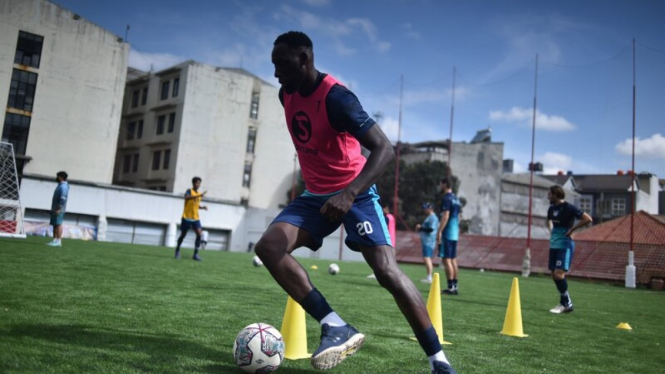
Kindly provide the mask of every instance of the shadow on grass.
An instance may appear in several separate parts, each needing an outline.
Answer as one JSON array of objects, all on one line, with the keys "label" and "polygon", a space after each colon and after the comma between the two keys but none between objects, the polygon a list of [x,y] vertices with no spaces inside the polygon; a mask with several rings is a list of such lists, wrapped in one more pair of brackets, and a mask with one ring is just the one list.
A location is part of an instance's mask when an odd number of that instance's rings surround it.
[{"label": "shadow on grass", "polygon": [[[82,325],[64,325],[24,324],[15,326],[10,331],[0,331],[0,341],[3,337],[16,339],[29,338],[39,339],[57,343],[80,347],[84,349],[97,349],[105,351],[113,351],[113,355],[105,356],[117,358],[118,362],[109,362],[108,365],[126,365],[127,363],[122,357],[124,352],[141,353],[147,355],[150,359],[139,362],[128,363],[134,367],[143,371],[163,372],[165,367],[173,367],[174,372],[182,368],[183,361],[192,359],[216,362],[216,364],[200,366],[194,369],[210,373],[242,373],[235,365],[232,353],[209,348],[200,344],[182,339],[175,335],[162,335],[107,329]],[[279,372],[292,374],[309,373],[315,371],[295,368],[287,368],[282,367]],[[63,365],[71,366],[70,357],[63,355]],[[51,365],[58,366],[57,362],[50,361]]]}]

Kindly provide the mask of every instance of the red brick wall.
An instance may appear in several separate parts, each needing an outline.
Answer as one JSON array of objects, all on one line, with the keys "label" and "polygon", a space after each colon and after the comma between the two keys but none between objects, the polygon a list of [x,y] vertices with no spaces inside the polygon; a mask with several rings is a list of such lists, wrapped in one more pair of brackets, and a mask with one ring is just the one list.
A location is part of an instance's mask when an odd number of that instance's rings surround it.
[{"label": "red brick wall", "polygon": [[[462,235],[458,244],[458,263],[459,267],[516,272],[521,272],[526,245],[526,238],[512,238],[485,236]],[[628,262],[629,243],[611,243],[584,241],[575,241],[575,252],[569,275],[575,277],[619,281],[625,279],[625,268]],[[652,277],[665,278],[665,246],[645,245],[634,244],[637,283],[648,284]],[[397,231],[397,258],[400,263],[422,263],[420,240],[417,232]],[[548,273],[549,240],[531,239],[531,273]]]}]

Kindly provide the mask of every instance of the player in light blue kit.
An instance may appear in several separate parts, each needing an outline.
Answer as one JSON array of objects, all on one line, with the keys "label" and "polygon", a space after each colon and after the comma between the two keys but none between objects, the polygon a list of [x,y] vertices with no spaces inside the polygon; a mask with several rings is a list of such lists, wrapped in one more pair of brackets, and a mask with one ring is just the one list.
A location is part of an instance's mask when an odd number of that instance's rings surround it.
[{"label": "player in light blue kit", "polygon": [[[548,210],[547,221],[548,227],[551,231],[549,261],[549,268],[552,272],[552,278],[560,294],[560,304],[550,310],[551,313],[557,314],[568,313],[574,310],[572,301],[568,292],[568,286],[565,276],[570,267],[574,251],[574,243],[571,236],[574,231],[591,223],[592,219],[589,215],[575,206],[564,201],[565,193],[561,186],[556,185],[549,187],[548,196],[551,205]],[[575,224],[575,219],[579,219],[579,223]]]},{"label": "player in light blue kit", "polygon": [[53,227],[53,241],[46,244],[49,246],[56,247],[61,247],[61,240],[63,232],[63,228],[62,226],[66,209],[69,190],[69,186],[67,182],[68,174],[64,171],[59,171],[56,176],[56,180],[58,184],[54,192],[52,200],[50,223]]},{"label": "player in light blue kit", "polygon": [[425,264],[427,273],[427,278],[420,281],[424,283],[432,283],[432,276],[433,268],[432,257],[436,243],[437,229],[439,225],[439,221],[430,203],[425,203],[421,205],[427,215],[427,216],[423,223],[415,225],[415,230],[419,232],[421,241],[423,260]]},{"label": "player in light blue kit", "polygon": [[440,252],[439,254],[442,259],[447,278],[447,284],[448,288],[442,291],[442,294],[458,295],[458,282],[457,278],[458,272],[458,268],[456,259],[457,249],[457,244],[459,236],[459,215],[461,207],[459,200],[452,191],[452,184],[449,178],[443,178],[440,182],[440,187],[444,195],[441,206],[441,217],[437,234],[437,246]]}]

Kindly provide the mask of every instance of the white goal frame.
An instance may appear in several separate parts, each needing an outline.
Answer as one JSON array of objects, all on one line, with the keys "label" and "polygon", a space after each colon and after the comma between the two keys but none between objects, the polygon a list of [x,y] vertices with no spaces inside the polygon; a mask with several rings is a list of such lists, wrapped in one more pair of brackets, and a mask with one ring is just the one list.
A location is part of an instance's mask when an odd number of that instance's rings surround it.
[{"label": "white goal frame", "polygon": [[[5,162],[0,163],[0,237],[21,238],[26,238],[23,213],[20,197],[20,191],[14,151],[11,143],[0,142],[0,161],[5,158]],[[4,232],[4,228],[3,223],[11,220],[6,220],[7,216],[13,214],[13,221],[16,222],[14,232]],[[2,190],[9,186],[9,190]]]}]

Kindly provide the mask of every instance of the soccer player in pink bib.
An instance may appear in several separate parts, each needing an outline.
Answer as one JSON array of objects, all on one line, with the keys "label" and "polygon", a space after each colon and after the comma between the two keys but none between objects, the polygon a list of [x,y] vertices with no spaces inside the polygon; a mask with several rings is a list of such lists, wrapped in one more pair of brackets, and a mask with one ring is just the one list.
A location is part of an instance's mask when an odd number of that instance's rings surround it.
[{"label": "soccer player in pink bib", "polygon": [[[307,191],[290,203],[273,221],[255,247],[255,251],[280,286],[312,316],[322,325],[321,344],[310,359],[316,369],[331,369],[361,348],[365,336],[335,312],[321,293],[312,284],[306,271],[290,253],[303,245],[315,251],[321,247],[323,239],[343,225],[347,232],[346,244],[352,250],[360,252],[374,272],[379,283],[391,293],[429,359],[431,372],[435,374],[455,374],[444,354],[420,293],[413,283],[398,267],[391,244],[391,240],[374,183],[394,157],[392,145],[381,130],[363,109],[356,96],[330,75],[317,71],[314,65],[313,45],[309,37],[301,32],[291,31],[281,35],[275,40],[272,56],[276,77],[281,85],[279,96],[284,107],[286,123],[296,149]],[[361,144],[371,152],[367,160],[361,153]]]}]

